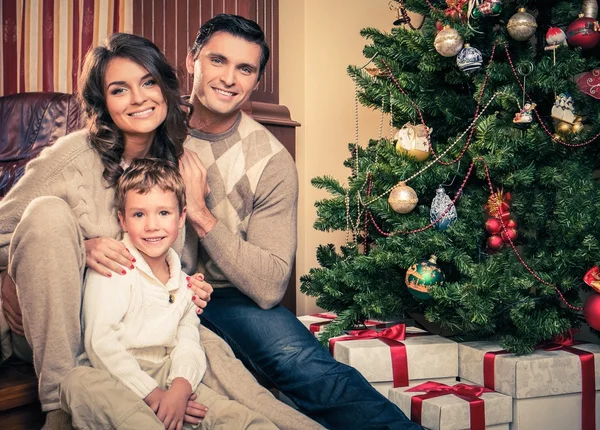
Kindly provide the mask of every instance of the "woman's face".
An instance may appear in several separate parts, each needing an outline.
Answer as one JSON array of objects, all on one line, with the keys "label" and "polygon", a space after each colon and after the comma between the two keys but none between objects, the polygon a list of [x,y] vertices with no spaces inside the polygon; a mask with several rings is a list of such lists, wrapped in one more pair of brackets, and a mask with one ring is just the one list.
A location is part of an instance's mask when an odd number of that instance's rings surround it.
[{"label": "woman's face", "polygon": [[161,90],[156,81],[144,67],[126,58],[113,58],[107,65],[104,82],[104,90],[108,112],[115,124],[123,133],[126,145],[130,143],[141,143],[150,145],[156,130],[166,118],[167,112],[167,106]]}]

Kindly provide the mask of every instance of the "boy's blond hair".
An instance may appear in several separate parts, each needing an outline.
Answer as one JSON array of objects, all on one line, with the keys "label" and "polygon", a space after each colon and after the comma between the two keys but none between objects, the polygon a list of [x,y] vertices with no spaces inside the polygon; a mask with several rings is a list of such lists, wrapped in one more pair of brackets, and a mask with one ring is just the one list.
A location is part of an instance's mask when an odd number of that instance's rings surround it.
[{"label": "boy's blond hair", "polygon": [[185,186],[177,166],[171,162],[154,158],[142,158],[134,160],[121,176],[118,181],[116,187],[116,195],[115,197],[117,210],[123,214],[125,210],[125,196],[128,191],[135,191],[141,194],[147,194],[153,187],[158,187],[163,191],[169,191],[174,193],[178,201],[179,213],[181,214],[186,204],[185,191]]}]

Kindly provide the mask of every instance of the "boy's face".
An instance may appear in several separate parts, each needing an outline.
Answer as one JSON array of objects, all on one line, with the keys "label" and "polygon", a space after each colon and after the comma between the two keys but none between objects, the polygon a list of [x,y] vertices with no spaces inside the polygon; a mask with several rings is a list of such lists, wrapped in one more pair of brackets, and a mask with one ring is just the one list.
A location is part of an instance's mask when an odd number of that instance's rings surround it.
[{"label": "boy's face", "polygon": [[152,268],[153,263],[160,263],[164,260],[169,249],[178,237],[178,231],[185,223],[185,209],[180,213],[177,199],[174,192],[162,190],[158,187],[154,187],[146,194],[142,194],[137,191],[128,191],[125,196],[124,213],[119,212],[119,218],[123,231],[128,233],[133,244],[142,254]]}]

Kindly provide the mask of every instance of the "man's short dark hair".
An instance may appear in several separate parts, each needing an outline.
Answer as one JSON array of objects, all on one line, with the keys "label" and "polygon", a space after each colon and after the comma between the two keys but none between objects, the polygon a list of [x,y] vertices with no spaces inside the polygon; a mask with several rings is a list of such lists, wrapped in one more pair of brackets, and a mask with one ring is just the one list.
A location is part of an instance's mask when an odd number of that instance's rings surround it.
[{"label": "man's short dark hair", "polygon": [[224,32],[243,39],[249,42],[258,44],[261,49],[259,80],[262,76],[266,65],[270,56],[270,50],[266,42],[264,33],[257,23],[238,15],[226,14],[218,14],[202,25],[199,30],[190,51],[195,60],[203,45],[207,43],[214,34],[218,32]]}]

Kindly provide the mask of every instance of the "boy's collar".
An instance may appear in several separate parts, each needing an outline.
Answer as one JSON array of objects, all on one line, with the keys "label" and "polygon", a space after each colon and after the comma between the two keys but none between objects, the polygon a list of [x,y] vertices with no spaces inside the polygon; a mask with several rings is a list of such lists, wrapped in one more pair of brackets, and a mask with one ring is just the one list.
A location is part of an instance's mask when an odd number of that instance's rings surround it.
[{"label": "boy's collar", "polygon": [[[127,232],[123,232],[123,242],[129,251],[137,261],[134,264],[135,268],[140,270],[148,276],[154,279],[158,282],[160,282],[155,275],[143,256],[132,242]],[[171,248],[169,248],[166,258],[167,263],[169,267],[170,279],[167,285],[169,290],[178,289],[178,282],[173,285],[168,285],[171,279],[177,279],[176,277],[181,271],[181,262],[176,252]]]}]

